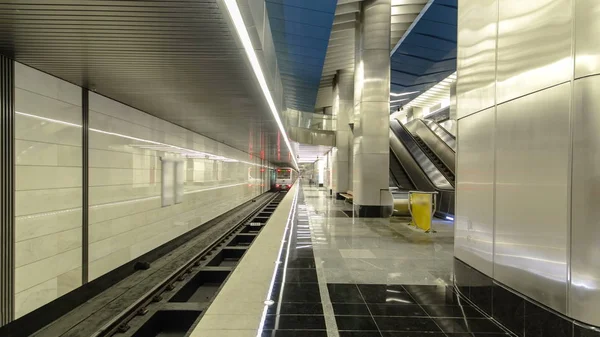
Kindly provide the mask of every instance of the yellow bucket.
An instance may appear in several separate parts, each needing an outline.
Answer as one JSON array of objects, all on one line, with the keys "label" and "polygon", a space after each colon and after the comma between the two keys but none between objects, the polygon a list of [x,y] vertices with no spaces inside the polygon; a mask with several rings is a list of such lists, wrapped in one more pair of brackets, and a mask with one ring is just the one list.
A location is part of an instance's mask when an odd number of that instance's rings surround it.
[{"label": "yellow bucket", "polygon": [[431,192],[409,191],[409,209],[412,219],[410,224],[427,232],[431,232],[431,226],[435,208],[436,196],[437,192]]}]

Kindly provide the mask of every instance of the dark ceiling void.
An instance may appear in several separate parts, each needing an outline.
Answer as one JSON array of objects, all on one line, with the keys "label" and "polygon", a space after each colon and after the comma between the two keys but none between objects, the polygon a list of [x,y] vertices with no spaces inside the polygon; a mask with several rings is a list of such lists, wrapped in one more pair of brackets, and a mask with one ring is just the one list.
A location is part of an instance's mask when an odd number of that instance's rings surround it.
[{"label": "dark ceiling void", "polygon": [[278,61],[284,92],[287,107],[292,109],[313,112],[318,91],[329,40],[333,23],[337,0],[266,0],[266,4]]},{"label": "dark ceiling void", "polygon": [[391,57],[391,92],[395,94],[407,94],[400,96],[408,102],[415,98],[456,71],[457,16],[457,0],[435,0],[414,26]]}]

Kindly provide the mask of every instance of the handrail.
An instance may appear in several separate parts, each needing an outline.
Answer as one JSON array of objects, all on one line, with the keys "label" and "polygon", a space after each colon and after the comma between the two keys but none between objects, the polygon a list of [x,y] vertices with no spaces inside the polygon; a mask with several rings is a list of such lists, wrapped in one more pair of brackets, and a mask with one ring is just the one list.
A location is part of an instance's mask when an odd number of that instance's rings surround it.
[{"label": "handrail", "polygon": [[[447,145],[455,152],[456,152],[456,137],[454,136],[447,130],[434,121],[421,119],[421,120],[439,139]],[[448,137],[443,137],[437,132],[439,131],[446,135]]]}]

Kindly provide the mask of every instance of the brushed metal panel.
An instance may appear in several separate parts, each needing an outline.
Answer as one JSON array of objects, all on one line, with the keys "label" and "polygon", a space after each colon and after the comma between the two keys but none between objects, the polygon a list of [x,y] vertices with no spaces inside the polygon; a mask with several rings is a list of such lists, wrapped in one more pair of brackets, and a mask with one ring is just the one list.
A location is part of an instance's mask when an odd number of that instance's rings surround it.
[{"label": "brushed metal panel", "polygon": [[496,46],[498,10],[497,0],[459,0],[458,4],[457,59],[457,82],[456,86],[457,112],[457,117],[460,118],[494,105],[495,99],[495,88]]},{"label": "brushed metal panel", "polygon": [[455,256],[487,275],[493,277],[494,194],[494,144],[495,108],[489,108],[459,120],[458,138],[456,197],[455,236]]},{"label": "brushed metal panel", "polygon": [[576,1],[575,18],[575,78],[589,75],[600,73],[600,41],[598,38],[598,33],[600,30],[600,2],[596,0],[572,0]]},{"label": "brushed metal panel", "polygon": [[600,325],[600,317],[597,312],[600,305],[600,270],[599,266],[600,256],[600,207],[598,207],[598,197],[600,193],[600,163],[598,159],[600,155],[600,76],[595,76],[575,81],[574,95],[575,105],[573,119],[573,155],[572,200],[571,259],[570,310],[570,316],[578,320],[595,325]]},{"label": "brushed metal panel", "polygon": [[499,5],[498,49],[497,54],[497,104],[570,80],[572,73],[573,62],[571,52],[572,28],[572,0],[538,0],[534,1],[512,0],[502,0]]},{"label": "brushed metal panel", "polygon": [[496,175],[494,277],[514,289],[562,313],[566,311],[567,254],[569,154],[569,139],[570,82],[497,106],[496,137]]}]

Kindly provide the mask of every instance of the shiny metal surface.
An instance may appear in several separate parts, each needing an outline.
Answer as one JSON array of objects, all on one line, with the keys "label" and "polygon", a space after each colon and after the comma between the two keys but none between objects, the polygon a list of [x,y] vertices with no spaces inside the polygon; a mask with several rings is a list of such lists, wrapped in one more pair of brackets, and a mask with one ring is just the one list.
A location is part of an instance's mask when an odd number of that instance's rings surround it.
[{"label": "shiny metal surface", "polygon": [[600,20],[597,19],[600,17],[600,2],[593,0],[574,0],[575,4],[575,78],[579,78],[583,76],[598,74],[600,71],[600,42],[598,39],[598,31],[600,31]]},{"label": "shiny metal surface", "polygon": [[[121,1],[93,0],[85,1],[34,0],[0,3],[0,26],[3,32],[0,37],[0,53],[14,57],[18,61],[72,82],[219,141],[256,155],[261,152],[261,139],[273,148],[277,148],[277,128],[254,76],[228,16],[219,5],[221,0],[183,1]],[[255,45],[277,105],[281,103],[281,86],[268,78],[274,75],[272,48]],[[253,43],[271,32],[257,23],[248,21],[250,36],[254,36]],[[245,13],[244,1],[239,2],[244,19],[253,18]],[[288,158],[286,145],[279,149]],[[263,43],[268,43],[273,38],[263,37]]]},{"label": "shiny metal surface", "polygon": [[451,184],[435,166],[415,141],[408,130],[406,130],[402,124],[396,120],[390,122],[391,128],[396,136],[399,138],[431,182],[435,188],[442,190],[454,190]]},{"label": "shiny metal surface", "polygon": [[332,180],[333,192],[338,192],[343,193],[351,189],[352,184],[349,178],[349,172],[353,169],[350,165],[350,157],[352,154],[350,151],[353,140],[352,132],[349,125],[351,116],[353,118],[353,109],[354,81],[353,72],[343,70],[337,72],[333,92],[333,114],[336,119],[336,145],[335,158],[333,162]]},{"label": "shiny metal surface", "polygon": [[600,190],[598,183],[600,172],[597,159],[600,151],[600,77],[594,76],[575,81],[575,88],[574,92],[575,108],[573,118],[573,149],[571,235],[571,281],[569,295],[569,316],[583,322],[595,325],[600,325],[600,317],[597,312],[600,305],[600,271],[598,267],[598,261],[600,233],[600,209],[597,203],[597,197]]},{"label": "shiny metal surface", "polygon": [[310,145],[335,146],[336,142],[335,135],[335,131],[310,130],[310,129],[294,127],[290,127],[288,130],[288,134],[290,138],[290,140],[298,143]]},{"label": "shiny metal surface", "polygon": [[292,109],[287,109],[283,112],[282,121],[286,127],[296,127],[314,130],[331,131],[335,131],[337,123],[336,116],[319,113],[306,112]]},{"label": "shiny metal surface", "polygon": [[494,140],[495,108],[489,108],[459,120],[459,135],[458,139],[460,152],[457,164],[455,235],[455,256],[489,276],[493,277],[493,246],[494,224]]},{"label": "shiny metal surface", "polygon": [[[420,119],[416,119],[404,125],[413,136],[419,137],[434,153],[454,175],[456,166],[455,159],[455,151],[443,140],[434,132],[433,132],[423,120]],[[437,130],[444,133],[448,138],[453,138],[443,130]],[[430,121],[430,123],[436,123],[431,121]]]},{"label": "shiny metal surface", "polygon": [[456,137],[449,131],[441,125],[433,121],[426,119],[422,121],[445,143],[452,149],[456,152]]},{"label": "shiny metal surface", "polygon": [[497,64],[497,104],[545,88],[565,82],[571,79],[573,64],[571,45],[572,31],[572,0],[539,0],[533,1],[511,0],[504,0],[499,2],[499,14]]},{"label": "shiny metal surface", "polygon": [[495,102],[496,70],[496,46],[498,11],[498,0],[459,0],[457,56],[457,67],[458,75],[456,88],[457,104],[457,119],[470,114],[493,106]]},{"label": "shiny metal surface", "polygon": [[382,192],[389,190],[389,142],[388,138],[389,118],[390,70],[389,44],[390,26],[391,0],[365,0],[362,5],[362,9],[359,20],[361,28],[358,32],[359,48],[356,55],[358,72],[354,77],[354,95],[353,100],[355,119],[353,134],[353,151],[354,155],[353,168],[353,180],[354,206],[368,205],[373,206],[386,205]]},{"label": "shiny metal surface", "polygon": [[[568,209],[569,151],[570,145],[569,130],[571,85],[566,83],[497,106],[496,137],[496,176],[494,278],[520,292],[564,314],[566,310],[568,226]],[[459,159],[466,154],[459,144]]]}]

